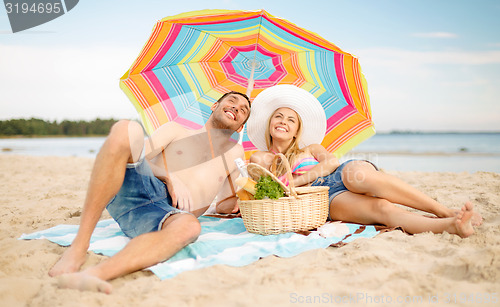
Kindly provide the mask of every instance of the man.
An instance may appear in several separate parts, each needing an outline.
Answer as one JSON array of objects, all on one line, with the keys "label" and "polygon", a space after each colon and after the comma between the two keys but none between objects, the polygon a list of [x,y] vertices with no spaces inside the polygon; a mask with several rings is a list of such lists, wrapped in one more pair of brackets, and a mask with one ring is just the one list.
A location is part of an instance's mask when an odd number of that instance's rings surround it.
[{"label": "man", "polygon": [[[200,130],[187,130],[173,121],[161,126],[148,140],[144,140],[142,128],[137,122],[120,121],[113,126],[110,133],[98,154],[93,168],[77,235],[69,248],[49,272],[49,276],[59,276],[59,287],[110,293],[113,288],[106,281],[153,265],[169,258],[197,238],[201,230],[197,217],[205,212],[215,197],[220,200],[217,204],[218,211],[231,211],[236,203],[232,182],[239,174],[233,159],[243,157],[243,148],[230,137],[232,133],[241,131],[250,113],[250,101],[245,95],[237,92],[230,92],[221,97],[211,108],[212,112],[206,124]],[[118,253],[95,266],[78,273],[80,267],[85,263],[91,235],[105,207],[131,241]]]}]

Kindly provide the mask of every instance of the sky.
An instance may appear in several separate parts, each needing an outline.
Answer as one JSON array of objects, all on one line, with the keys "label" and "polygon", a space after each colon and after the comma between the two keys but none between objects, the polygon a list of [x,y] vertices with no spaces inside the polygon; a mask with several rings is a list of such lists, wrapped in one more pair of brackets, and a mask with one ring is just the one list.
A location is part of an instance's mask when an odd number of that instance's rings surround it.
[{"label": "sky", "polygon": [[35,117],[47,120],[91,120],[97,118],[138,118],[135,109],[119,87],[119,78],[126,72],[141,50],[157,20],[184,12],[205,9],[228,9],[249,10],[264,9],[270,13],[316,33],[358,58],[367,81],[374,123],[377,132],[389,132],[395,130],[428,131],[500,131],[500,17],[500,1],[492,0],[300,0],[257,0],[251,1],[229,0],[81,0],[76,7],[59,18],[31,29],[12,34],[5,7],[0,6],[0,120]]}]

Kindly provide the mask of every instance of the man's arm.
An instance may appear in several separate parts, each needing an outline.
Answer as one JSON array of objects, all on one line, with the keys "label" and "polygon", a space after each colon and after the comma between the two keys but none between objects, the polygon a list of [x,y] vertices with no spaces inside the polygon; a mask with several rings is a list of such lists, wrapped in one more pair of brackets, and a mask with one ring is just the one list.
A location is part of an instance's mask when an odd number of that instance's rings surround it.
[{"label": "man's arm", "polygon": [[[232,151],[225,154],[222,157],[225,163],[226,170],[228,174],[224,183],[222,187],[217,196],[216,211],[218,213],[222,213],[227,214],[239,212],[238,211],[236,192],[237,186],[234,181],[240,176],[240,172],[236,166],[234,160],[238,158],[244,158],[244,152],[242,147],[239,145],[233,148]],[[229,173],[232,168],[232,171],[229,175]]]},{"label": "man's arm", "polygon": [[[216,212],[224,214],[236,213],[239,209],[237,203],[237,198],[235,193],[236,185],[234,181],[239,175],[238,169],[235,169],[226,179],[223,186],[221,190],[217,195]],[[232,189],[230,185],[232,183],[233,187]]]},{"label": "man's arm", "polygon": [[183,134],[183,128],[178,124],[174,122],[168,122],[156,130],[145,142],[145,154],[146,160],[151,160],[153,159],[162,160],[162,163],[150,163],[150,165],[154,175],[165,183],[172,199],[172,206],[187,211],[192,211],[193,203],[191,195],[189,191],[184,184],[174,175],[169,172],[164,150],[167,147],[177,138]]}]

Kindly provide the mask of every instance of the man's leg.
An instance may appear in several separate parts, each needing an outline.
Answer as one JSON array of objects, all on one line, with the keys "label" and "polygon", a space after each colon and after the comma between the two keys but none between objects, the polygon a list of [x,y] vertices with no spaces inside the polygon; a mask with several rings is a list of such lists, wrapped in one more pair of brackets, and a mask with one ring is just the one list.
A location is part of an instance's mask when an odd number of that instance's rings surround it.
[{"label": "man's leg", "polygon": [[91,235],[103,211],[108,203],[119,190],[123,182],[127,163],[136,162],[139,158],[143,147],[144,139],[142,128],[138,123],[129,121],[118,121],[112,128],[108,137],[97,155],[92,172],[88,189],[81,217],[79,230],[72,244],[65,252],[61,258],[52,268],[49,272],[49,276],[56,276],[65,273],[70,273],[78,271],[85,261]]},{"label": "man's leg", "polygon": [[143,234],[134,238],[127,244],[125,248],[112,257],[107,259],[95,266],[78,273],[66,274],[59,277],[59,287],[64,288],[70,288],[110,293],[112,289],[110,284],[105,281],[143,269],[168,259],[187,245],[196,240],[201,231],[201,226],[196,217],[190,214],[175,214],[166,219],[160,231]]}]

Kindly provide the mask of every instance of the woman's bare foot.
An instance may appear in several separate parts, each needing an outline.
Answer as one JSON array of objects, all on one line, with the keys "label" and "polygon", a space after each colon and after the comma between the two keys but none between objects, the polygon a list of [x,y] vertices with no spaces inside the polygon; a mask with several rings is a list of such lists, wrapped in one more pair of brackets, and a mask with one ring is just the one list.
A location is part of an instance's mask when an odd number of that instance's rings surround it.
[{"label": "woman's bare foot", "polygon": [[111,284],[96,277],[88,274],[85,272],[77,272],[79,273],[65,274],[58,277],[58,287],[61,288],[77,289],[81,291],[87,291],[100,292],[108,294],[112,293],[112,288]]},{"label": "woman's bare foot", "polygon": [[86,259],[86,255],[87,249],[82,250],[72,245],[66,250],[58,261],[51,269],[48,274],[53,277],[63,274],[78,272],[81,266],[85,263]]},{"label": "woman's bare foot", "polygon": [[474,230],[471,221],[474,215],[473,206],[470,202],[467,202],[461,209],[461,210],[456,216],[455,225],[457,232],[457,233],[460,237],[465,238],[473,234]]},{"label": "woman's bare foot", "polygon": [[[482,216],[478,213],[479,212],[474,211],[472,216],[471,221],[472,226],[479,226],[482,224],[483,220]],[[461,213],[463,211],[459,209],[451,209],[451,215],[448,217],[454,217]],[[466,202],[469,203],[471,202]]]}]

